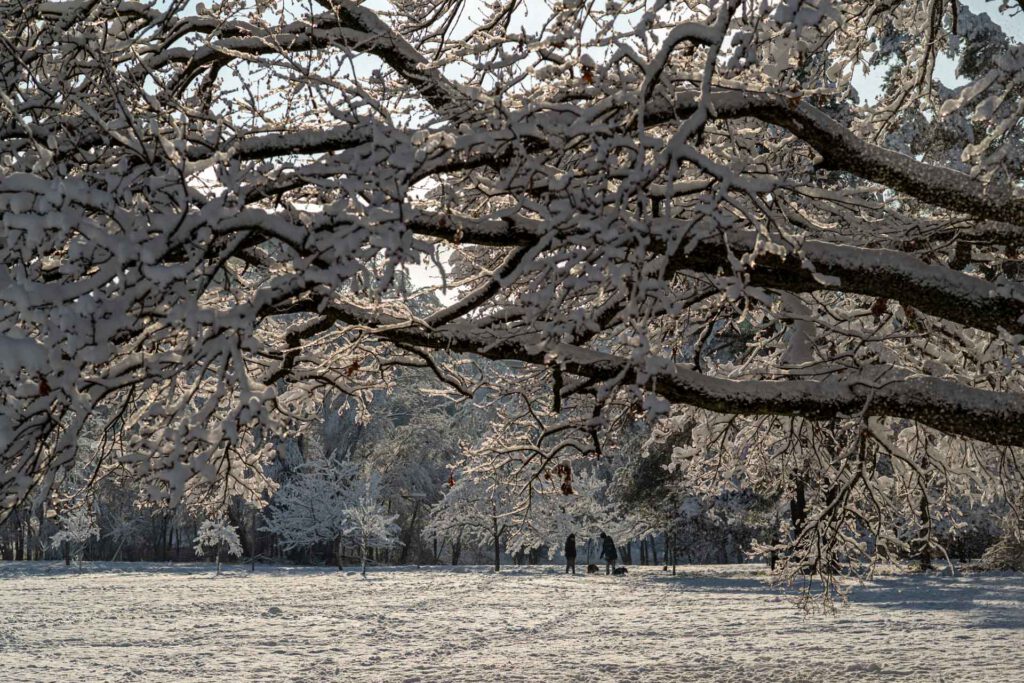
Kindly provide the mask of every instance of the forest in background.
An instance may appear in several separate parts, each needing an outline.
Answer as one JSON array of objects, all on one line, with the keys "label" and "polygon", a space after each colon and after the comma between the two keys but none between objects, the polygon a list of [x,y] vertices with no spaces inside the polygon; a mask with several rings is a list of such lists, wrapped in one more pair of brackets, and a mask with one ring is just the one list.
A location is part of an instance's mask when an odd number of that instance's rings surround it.
[{"label": "forest in background", "polygon": [[[697,494],[672,463],[673,450],[687,443],[690,429],[674,429],[671,420],[653,429],[642,419],[634,419],[586,463],[552,463],[536,477],[516,458],[483,458],[475,448],[484,438],[494,415],[515,403],[510,397],[458,404],[433,394],[431,375],[411,368],[403,372],[393,392],[378,391],[364,407],[336,396],[324,403],[321,417],[294,439],[283,441],[265,475],[279,487],[259,507],[237,496],[225,508],[224,519],[237,530],[241,549],[238,562],[351,565],[360,563],[358,541],[338,516],[353,482],[373,479],[379,511],[395,525],[388,541],[370,549],[370,564],[488,564],[501,563],[532,564],[561,561],[566,535],[577,534],[580,564],[599,562],[601,530],[610,534],[619,547],[620,563],[662,565],[769,561],[797,535],[808,512],[805,492],[798,489],[792,497],[735,484],[712,496]],[[79,550],[87,560],[183,562],[211,558],[211,554],[194,548],[194,539],[211,513],[206,505],[169,507],[149,503],[129,479],[113,471],[92,482],[87,471],[67,476],[50,502],[21,507],[0,524],[0,559],[12,560],[72,559],[72,542],[51,542],[62,527],[61,513],[72,508],[85,509],[97,528]],[[1005,505],[977,508],[969,515],[935,521],[907,518],[891,530],[913,550],[887,559],[916,561],[925,568],[946,558],[963,562],[978,558],[1000,537]],[[930,533],[920,546],[923,527]]]}]

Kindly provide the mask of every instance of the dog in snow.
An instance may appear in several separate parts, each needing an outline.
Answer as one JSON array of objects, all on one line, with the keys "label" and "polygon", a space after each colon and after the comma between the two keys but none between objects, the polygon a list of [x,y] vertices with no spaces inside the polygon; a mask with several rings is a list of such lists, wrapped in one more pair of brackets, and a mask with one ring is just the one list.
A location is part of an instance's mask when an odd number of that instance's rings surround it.
[{"label": "dog in snow", "polygon": [[620,575],[625,575],[629,572],[628,571],[626,567],[618,567],[613,570],[613,575],[622,576]]},{"label": "dog in snow", "polygon": [[599,568],[597,565],[593,564],[589,564],[588,566],[587,564],[587,573],[590,574],[594,574],[599,572]]}]

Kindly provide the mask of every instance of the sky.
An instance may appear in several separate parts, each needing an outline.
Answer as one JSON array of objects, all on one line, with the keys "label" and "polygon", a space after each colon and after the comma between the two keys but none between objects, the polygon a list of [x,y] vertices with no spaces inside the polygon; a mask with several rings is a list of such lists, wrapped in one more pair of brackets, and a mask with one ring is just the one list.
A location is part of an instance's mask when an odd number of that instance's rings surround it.
[{"label": "sky", "polygon": [[[961,0],[972,12],[988,14],[1007,34],[1020,43],[1024,43],[1024,11],[1013,18],[998,11],[999,0]],[[884,65],[875,68],[866,74],[857,71],[853,83],[863,101],[871,102],[879,97],[886,69]],[[525,17],[521,28],[536,30],[551,13],[546,0],[526,0],[523,5]],[[967,81],[955,76],[955,61],[940,55],[935,72],[936,78],[949,88],[964,85]],[[441,286],[441,281],[432,262],[410,267],[412,281],[419,284]],[[479,17],[481,4],[470,0],[461,20],[469,27],[472,23],[471,17]],[[357,70],[364,68],[368,72],[380,65],[376,58],[366,57],[357,59]],[[374,9],[384,9],[389,3],[385,0],[369,0],[363,4]],[[451,291],[441,295],[442,300],[450,300],[455,294]],[[450,73],[456,80],[459,75]]]},{"label": "sky", "polygon": [[[1014,18],[998,11],[999,2],[988,0],[961,0],[974,14],[986,14],[1003,29],[1006,34],[1020,43],[1024,43],[1024,12],[1019,13]],[[863,99],[870,102],[876,100],[880,94],[886,68],[880,66],[866,75],[858,71],[853,80],[854,86]],[[937,61],[935,76],[941,83],[951,88],[965,85],[968,81],[955,75],[955,62],[942,54]]]},{"label": "sky", "polygon": [[[1019,43],[1024,43],[1024,12],[1018,13],[1014,18],[998,11],[999,0],[961,0],[974,14],[986,14],[1002,28],[1004,32]],[[858,72],[854,79],[854,85],[863,100],[871,102],[879,98],[886,69],[883,65],[866,74]],[[936,78],[946,86],[952,88],[965,85],[968,81],[955,75],[955,61],[943,55],[938,60],[935,72]],[[410,275],[413,281],[424,286],[440,286],[441,281],[432,262],[410,267]],[[531,18],[526,23],[538,23],[541,17],[546,16],[547,9],[545,0],[527,0],[525,7]],[[456,297],[450,292],[439,294],[442,300],[448,303]],[[382,0],[373,0],[370,5],[384,5]]]}]

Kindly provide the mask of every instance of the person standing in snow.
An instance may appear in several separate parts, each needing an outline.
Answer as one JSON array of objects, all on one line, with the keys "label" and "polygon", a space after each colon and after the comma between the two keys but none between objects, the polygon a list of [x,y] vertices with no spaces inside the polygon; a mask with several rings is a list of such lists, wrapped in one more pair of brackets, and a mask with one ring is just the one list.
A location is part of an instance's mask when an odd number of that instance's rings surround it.
[{"label": "person standing in snow", "polygon": [[574,533],[570,533],[567,538],[565,543],[564,552],[566,560],[566,573],[569,573],[571,567],[572,574],[575,575],[576,551],[576,541]]},{"label": "person standing in snow", "polygon": [[611,574],[615,567],[617,559],[617,553],[615,545],[611,537],[601,531],[600,537],[602,540],[602,548],[600,557],[606,560],[606,574]]}]

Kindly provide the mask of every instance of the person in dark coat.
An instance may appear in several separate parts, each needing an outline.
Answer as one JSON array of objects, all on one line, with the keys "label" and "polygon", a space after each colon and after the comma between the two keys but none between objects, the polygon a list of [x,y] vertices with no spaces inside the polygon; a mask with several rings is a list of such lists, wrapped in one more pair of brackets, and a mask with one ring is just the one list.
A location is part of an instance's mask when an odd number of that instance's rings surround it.
[{"label": "person in dark coat", "polygon": [[567,538],[565,543],[564,552],[566,559],[566,573],[569,573],[570,569],[575,576],[576,550],[576,541],[574,533],[570,533]]},{"label": "person in dark coat", "polygon": [[602,548],[600,557],[606,560],[606,574],[611,574],[615,567],[617,559],[617,551],[612,538],[601,531],[600,537],[602,540]]}]

